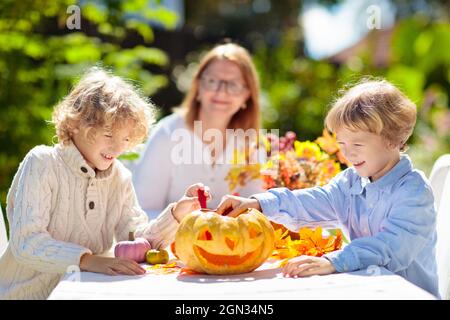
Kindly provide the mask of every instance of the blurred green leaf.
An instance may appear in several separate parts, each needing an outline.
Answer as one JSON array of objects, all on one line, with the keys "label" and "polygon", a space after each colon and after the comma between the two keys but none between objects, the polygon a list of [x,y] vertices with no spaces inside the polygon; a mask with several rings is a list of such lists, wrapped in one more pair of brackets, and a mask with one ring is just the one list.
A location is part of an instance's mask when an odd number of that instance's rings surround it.
[{"label": "blurred green leaf", "polygon": [[132,161],[139,159],[140,156],[139,153],[133,152],[132,153],[128,153],[124,154],[119,157],[119,160]]},{"label": "blurred green leaf", "polygon": [[407,66],[401,65],[396,65],[389,69],[387,75],[387,79],[396,85],[411,99],[416,103],[420,105],[422,101],[423,96],[423,92],[425,81],[425,75],[421,71]]},{"label": "blurred green leaf", "polygon": [[159,7],[146,9],[143,13],[143,17],[151,21],[160,23],[165,27],[169,29],[174,29],[178,21],[178,19],[177,15],[173,12],[161,6]]},{"label": "blurred green leaf", "polygon": [[150,42],[154,40],[154,36],[152,28],[148,25],[136,20],[131,19],[127,21],[127,27],[131,29],[135,29],[144,39],[145,42]]},{"label": "blurred green leaf", "polygon": [[83,18],[89,20],[94,23],[99,24],[103,23],[107,21],[107,11],[105,8],[101,8],[94,2],[88,2],[88,3],[82,6],[81,11]]},{"label": "blurred green leaf", "polygon": [[149,1],[147,0],[132,0],[130,1],[125,1],[122,3],[122,7],[125,12],[132,12],[137,13],[144,9],[149,5]]}]

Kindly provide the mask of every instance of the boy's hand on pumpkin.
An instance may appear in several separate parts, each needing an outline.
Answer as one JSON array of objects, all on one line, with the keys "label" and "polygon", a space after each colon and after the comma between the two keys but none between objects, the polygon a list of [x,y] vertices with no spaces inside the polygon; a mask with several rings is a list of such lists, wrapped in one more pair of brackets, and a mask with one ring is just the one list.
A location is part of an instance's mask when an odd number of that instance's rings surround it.
[{"label": "boy's hand on pumpkin", "polygon": [[289,260],[282,270],[283,275],[296,278],[299,277],[303,277],[315,275],[325,275],[333,273],[336,271],[332,263],[327,259],[322,257],[304,256],[299,256]]},{"label": "boy's hand on pumpkin", "polygon": [[110,275],[116,275],[120,274],[129,275],[141,275],[146,273],[145,269],[141,267],[138,263],[132,260],[119,258],[107,257],[103,257],[97,256],[90,254],[84,254],[80,260],[80,269],[83,271],[87,271],[91,272],[102,273]]},{"label": "boy's hand on pumpkin", "polygon": [[222,200],[217,209],[217,213],[221,215],[225,215],[231,217],[236,217],[241,214],[245,212],[248,208],[253,208],[262,211],[259,203],[257,199],[252,199],[236,196],[231,195],[227,195],[222,198]]}]

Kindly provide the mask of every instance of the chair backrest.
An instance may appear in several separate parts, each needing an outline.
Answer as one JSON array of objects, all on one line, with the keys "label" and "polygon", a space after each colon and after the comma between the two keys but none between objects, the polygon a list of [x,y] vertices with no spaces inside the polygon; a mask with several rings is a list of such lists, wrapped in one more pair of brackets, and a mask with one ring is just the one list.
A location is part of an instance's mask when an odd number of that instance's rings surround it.
[{"label": "chair backrest", "polygon": [[0,257],[6,249],[8,243],[7,236],[6,225],[3,216],[2,210],[0,204]]},{"label": "chair backrest", "polygon": [[435,200],[438,209],[444,193],[443,190],[447,175],[450,170],[450,154],[447,154],[440,157],[435,163],[432,169],[430,176],[430,181],[434,192]]},{"label": "chair backrest", "polygon": [[444,155],[439,158],[434,165],[430,177],[430,182],[432,186],[435,198],[437,212],[437,233],[438,237],[437,242],[436,253],[439,281],[439,289],[442,299],[450,299],[450,155]]}]

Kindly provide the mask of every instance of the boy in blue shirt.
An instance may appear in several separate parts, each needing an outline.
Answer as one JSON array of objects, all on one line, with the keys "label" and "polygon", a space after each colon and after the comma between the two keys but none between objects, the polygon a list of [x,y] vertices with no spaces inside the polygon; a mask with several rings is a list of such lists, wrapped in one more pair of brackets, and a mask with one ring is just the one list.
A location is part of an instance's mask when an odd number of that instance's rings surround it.
[{"label": "boy in blue shirt", "polygon": [[349,272],[374,265],[382,266],[439,297],[435,254],[436,236],[436,215],[432,190],[424,174],[413,167],[410,158],[403,153],[416,121],[416,106],[398,89],[387,81],[363,81],[350,89],[334,103],[325,120],[326,127],[334,133],[344,155],[354,165],[340,173],[325,186],[291,191],[285,188],[275,188],[248,198],[225,196],[218,208],[218,213],[222,214],[232,208],[228,216],[237,216],[247,208],[255,208],[261,211],[271,220],[295,231],[303,225],[328,225],[334,223],[344,225],[350,236],[352,242],[342,250],[329,253],[321,257],[302,256],[291,259],[282,270],[285,275],[296,277],[330,274],[336,272]]}]

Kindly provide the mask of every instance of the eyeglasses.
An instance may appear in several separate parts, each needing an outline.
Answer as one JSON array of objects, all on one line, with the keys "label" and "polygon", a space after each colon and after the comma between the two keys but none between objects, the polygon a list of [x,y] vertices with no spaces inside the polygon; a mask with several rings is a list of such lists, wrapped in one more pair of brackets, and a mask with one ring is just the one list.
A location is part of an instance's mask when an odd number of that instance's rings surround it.
[{"label": "eyeglasses", "polygon": [[200,84],[202,88],[208,91],[219,91],[222,84],[223,83],[225,87],[225,89],[228,94],[237,95],[242,94],[246,89],[247,91],[247,86],[238,82],[234,81],[230,81],[222,80],[212,77],[206,76],[202,76],[200,80]]}]

